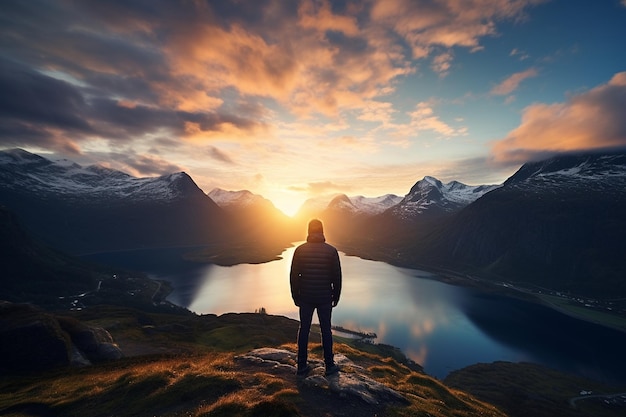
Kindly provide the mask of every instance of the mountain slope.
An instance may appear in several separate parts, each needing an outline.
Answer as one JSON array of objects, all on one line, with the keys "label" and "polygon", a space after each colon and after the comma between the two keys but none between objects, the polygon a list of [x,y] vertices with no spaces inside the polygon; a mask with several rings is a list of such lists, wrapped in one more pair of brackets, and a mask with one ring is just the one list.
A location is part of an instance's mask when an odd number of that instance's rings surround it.
[{"label": "mountain slope", "polygon": [[408,221],[415,221],[421,216],[435,217],[451,213],[457,211],[473,202],[488,192],[500,187],[497,185],[491,185],[469,186],[457,181],[453,181],[445,184],[433,177],[427,176],[415,184],[404,198],[396,205],[389,209],[389,214],[401,220]]},{"label": "mountain slope", "polygon": [[51,161],[40,156],[17,149],[0,152],[0,203],[6,206],[19,216],[26,227],[37,237],[56,247],[76,253],[174,245],[190,245],[214,242],[226,232],[227,227],[222,210],[202,192],[188,175],[182,172],[153,178],[136,178],[124,173],[99,166],[82,167],[69,161]]},{"label": "mountain slope", "polygon": [[412,244],[402,248],[403,256],[415,263],[446,266],[479,273],[494,278],[565,291],[606,296],[626,293],[626,283],[623,278],[626,274],[626,240],[623,235],[626,228],[626,155],[622,153],[602,154],[566,155],[535,163],[526,164],[501,187],[483,196],[440,227],[414,239]]},{"label": "mountain slope", "polygon": [[2,270],[0,277],[0,300],[22,303],[34,303],[45,308],[60,309],[77,308],[101,303],[130,306],[147,310],[180,311],[169,305],[159,308],[158,303],[166,296],[169,290],[167,285],[160,284],[139,273],[131,273],[118,269],[94,264],[53,249],[32,238],[23,228],[16,216],[4,207],[0,206],[0,263]]}]

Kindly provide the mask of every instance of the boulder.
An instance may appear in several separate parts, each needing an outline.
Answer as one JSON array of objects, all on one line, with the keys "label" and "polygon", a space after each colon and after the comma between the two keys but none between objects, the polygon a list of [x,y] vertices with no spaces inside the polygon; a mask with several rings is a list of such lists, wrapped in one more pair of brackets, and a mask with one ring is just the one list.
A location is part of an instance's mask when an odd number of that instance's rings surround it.
[{"label": "boulder", "polygon": [[90,327],[76,320],[68,318],[59,318],[59,322],[64,331],[67,332],[73,343],[88,360],[92,362],[99,362],[118,359],[122,357],[122,352],[114,342],[112,337],[108,331],[100,327]]},{"label": "boulder", "polygon": [[69,365],[72,357],[71,350],[71,343],[67,335],[62,330],[54,317],[26,304],[17,304],[5,302],[0,302],[0,372],[12,373],[21,372],[35,372]]},{"label": "boulder", "polygon": [[[302,385],[314,388],[328,389],[344,397],[356,397],[370,405],[378,405],[396,402],[403,403],[408,401],[403,395],[381,383],[367,376],[365,369],[355,364],[344,355],[336,354],[335,361],[341,369],[349,370],[349,372],[341,372],[328,376],[324,375],[324,365],[323,361],[312,358],[308,362],[313,369],[310,375],[301,381]],[[287,350],[271,348],[260,348],[234,358],[252,365],[270,368],[278,372],[295,372],[296,354]]]},{"label": "boulder", "polygon": [[99,362],[118,359],[123,356],[122,352],[114,342],[109,332],[102,328],[88,326],[72,318],[55,316],[29,304],[22,304],[0,301],[0,373],[14,373],[37,372],[65,366],[84,366],[94,362]]}]

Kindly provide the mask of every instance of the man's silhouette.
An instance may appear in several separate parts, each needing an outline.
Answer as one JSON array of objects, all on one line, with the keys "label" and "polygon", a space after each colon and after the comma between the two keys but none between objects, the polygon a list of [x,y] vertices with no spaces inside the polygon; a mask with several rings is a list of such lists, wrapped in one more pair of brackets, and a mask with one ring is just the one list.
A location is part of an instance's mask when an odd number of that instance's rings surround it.
[{"label": "man's silhouette", "polygon": [[332,333],[331,328],[331,318],[332,308],[336,306],[340,297],[342,281],[341,267],[337,250],[332,245],[326,244],[321,221],[314,219],[309,222],[307,242],[297,247],[294,253],[291,266],[290,276],[291,292],[295,305],[299,307],[300,325],[298,336],[297,375],[306,376],[311,369],[307,362],[308,354],[308,338],[314,311],[316,309],[321,329],[326,375],[330,375],[338,372],[339,368],[334,362]]}]

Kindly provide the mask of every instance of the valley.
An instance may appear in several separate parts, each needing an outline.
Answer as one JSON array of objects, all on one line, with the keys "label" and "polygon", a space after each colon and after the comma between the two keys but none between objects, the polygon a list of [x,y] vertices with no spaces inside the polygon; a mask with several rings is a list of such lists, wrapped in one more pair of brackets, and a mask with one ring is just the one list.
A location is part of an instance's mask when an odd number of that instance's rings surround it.
[{"label": "valley", "polygon": [[[323,219],[330,241],[347,254],[429,272],[428,278],[481,292],[480,303],[466,305],[467,327],[476,326],[504,345],[520,342],[532,350],[539,348],[532,343],[544,333],[510,311],[516,326],[503,325],[503,317],[492,317],[501,297],[507,297],[512,307],[527,301],[624,333],[623,301],[625,292],[623,251],[624,199],[625,164],[623,154],[567,156],[524,166],[501,186],[471,187],[455,182],[444,184],[430,176],[419,181],[404,198],[388,195],[375,198],[336,196],[290,219],[274,208],[269,201],[250,194],[224,191],[216,202],[198,188],[188,175],[179,174],[139,180],[122,173],[52,161],[23,151],[0,152],[0,192],[3,264],[6,272],[0,298],[17,303],[31,302],[64,314],[114,314],[97,318],[122,342],[126,336],[115,327],[123,315],[132,318],[139,312],[188,316],[190,311],[166,300],[176,289],[172,283],[156,282],[145,274],[77,259],[72,255],[132,250],[132,256],[166,262],[166,258],[149,254],[159,248],[178,248],[182,260],[193,265],[259,265],[279,263],[284,249],[302,238],[305,223],[311,216]],[[485,375],[501,366],[496,361],[476,374],[471,366],[458,370],[464,376],[463,389],[502,407],[517,394],[496,389],[485,395]],[[559,395],[554,410],[564,411],[562,403],[596,383],[587,382]],[[508,368],[493,380],[505,381],[512,376],[536,372],[520,366]],[[581,410],[566,411],[575,417],[587,407],[587,400],[574,401]],[[246,309],[273,313],[282,311],[255,304]],[[217,338],[201,336],[206,343],[226,343],[218,331]],[[128,338],[127,350],[147,353]],[[609,395],[621,392],[617,386],[599,389]],[[539,410],[540,404],[530,399],[526,409]],[[599,410],[594,402],[595,415],[611,415],[611,410]],[[161,335],[164,344],[176,343],[171,335]],[[114,313],[103,306],[134,310]],[[365,333],[384,335],[379,329],[366,329]],[[347,322],[342,328],[364,332]],[[519,328],[517,335],[502,329]],[[560,328],[560,324],[546,324],[546,328]],[[582,341],[572,339],[572,348]],[[591,336],[583,345],[594,342]],[[234,336],[228,329],[226,339]],[[514,392],[526,392],[518,386]],[[538,392],[528,392],[529,399]]]}]

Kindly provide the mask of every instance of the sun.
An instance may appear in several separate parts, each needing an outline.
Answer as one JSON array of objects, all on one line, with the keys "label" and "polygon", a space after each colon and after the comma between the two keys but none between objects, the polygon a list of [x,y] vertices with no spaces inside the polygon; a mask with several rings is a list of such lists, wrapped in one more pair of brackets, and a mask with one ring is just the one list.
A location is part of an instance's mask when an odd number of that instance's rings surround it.
[{"label": "sun", "polygon": [[294,217],[306,199],[300,195],[296,193],[291,192],[276,192],[271,194],[268,194],[267,198],[273,203],[275,207],[285,214],[290,217]]}]

